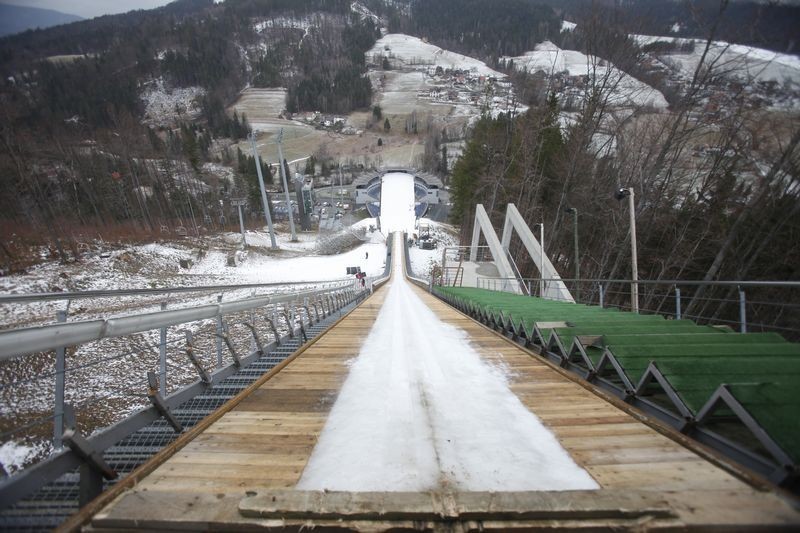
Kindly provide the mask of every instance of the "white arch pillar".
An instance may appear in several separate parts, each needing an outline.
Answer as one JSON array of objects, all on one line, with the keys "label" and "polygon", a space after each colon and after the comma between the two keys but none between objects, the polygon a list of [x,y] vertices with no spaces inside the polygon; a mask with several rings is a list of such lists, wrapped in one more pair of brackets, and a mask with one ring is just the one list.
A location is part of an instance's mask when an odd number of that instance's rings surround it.
[{"label": "white arch pillar", "polygon": [[[507,254],[513,232],[517,233],[530,256],[543,278],[558,281],[549,281],[545,283],[544,298],[575,303],[574,299],[546,254],[542,253],[541,245],[514,204],[508,204],[502,236],[499,240],[483,204],[477,204],[470,252],[470,262],[476,262],[480,235],[483,234],[494,259],[500,275],[504,278],[517,278],[508,258]],[[515,287],[515,292],[519,292],[519,288]]]},{"label": "white arch pillar", "polygon": [[534,235],[514,204],[508,204],[506,214],[501,243],[504,250],[508,250],[513,233],[515,230],[541,275],[545,279],[559,281],[549,281],[545,282],[544,298],[553,299],[575,303],[574,299],[549,259],[546,253],[542,253],[541,245]]},{"label": "white arch pillar", "polygon": [[[506,255],[506,253],[492,225],[489,217],[483,205],[477,204],[471,247],[470,248],[470,262],[476,262],[480,235],[483,234],[493,257],[496,266],[501,277],[507,279],[516,279],[516,276]],[[521,292],[517,283],[511,285],[513,292]]]}]

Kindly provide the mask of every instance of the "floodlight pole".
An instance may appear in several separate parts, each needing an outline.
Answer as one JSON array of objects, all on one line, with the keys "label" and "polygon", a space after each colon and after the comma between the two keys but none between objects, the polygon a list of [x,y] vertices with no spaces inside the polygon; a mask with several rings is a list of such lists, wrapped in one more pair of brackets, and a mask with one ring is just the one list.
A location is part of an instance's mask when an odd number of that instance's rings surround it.
[{"label": "floodlight pole", "polygon": [[291,234],[291,242],[297,242],[297,238],[293,218],[293,210],[291,204],[290,196],[284,166],[284,161],[281,148],[283,133],[283,128],[281,128],[277,138],[277,147],[279,159],[279,165],[285,196]]},{"label": "floodlight pole", "polygon": [[540,227],[540,298],[544,298],[545,289],[544,258],[545,255],[544,250],[544,222],[536,224]]},{"label": "floodlight pole", "polygon": [[544,224],[543,221],[540,225],[540,231],[541,259],[540,257],[542,268],[541,293],[541,297],[544,298],[545,291],[544,268],[544,260],[545,256],[544,247]]},{"label": "floodlight pole", "polygon": [[631,295],[631,310],[635,313],[639,313],[638,280],[638,264],[637,245],[634,191],[632,187],[625,189],[621,189],[620,192],[624,192],[629,201],[629,211],[631,239],[631,268],[632,272]]},{"label": "floodlight pole", "polygon": [[575,299],[578,303],[580,296],[580,261],[579,248],[578,225],[578,212],[577,208],[568,208],[567,211],[573,214],[574,249],[575,273]]},{"label": "floodlight pole", "polygon": [[278,248],[276,241],[274,229],[270,213],[263,177],[260,161],[255,138],[255,133],[252,131],[249,137],[253,151],[261,195],[264,212],[268,227],[271,242],[271,246],[274,250]]},{"label": "floodlight pole", "polygon": [[632,188],[629,188],[629,203],[631,234],[631,251],[632,257],[631,261],[632,269],[632,280],[633,280],[631,288],[632,292],[632,310],[635,314],[639,312],[638,279],[638,262],[637,243],[636,226],[635,211],[634,192]]}]

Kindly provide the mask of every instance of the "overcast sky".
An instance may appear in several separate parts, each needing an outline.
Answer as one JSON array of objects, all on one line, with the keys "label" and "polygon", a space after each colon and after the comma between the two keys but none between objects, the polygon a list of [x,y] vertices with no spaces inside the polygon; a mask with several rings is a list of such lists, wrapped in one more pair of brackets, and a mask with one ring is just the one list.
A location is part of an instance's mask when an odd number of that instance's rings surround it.
[{"label": "overcast sky", "polygon": [[84,18],[90,18],[102,15],[120,13],[138,9],[149,9],[161,6],[170,2],[172,0],[0,0],[1,3],[55,10],[66,13],[80,16]]}]

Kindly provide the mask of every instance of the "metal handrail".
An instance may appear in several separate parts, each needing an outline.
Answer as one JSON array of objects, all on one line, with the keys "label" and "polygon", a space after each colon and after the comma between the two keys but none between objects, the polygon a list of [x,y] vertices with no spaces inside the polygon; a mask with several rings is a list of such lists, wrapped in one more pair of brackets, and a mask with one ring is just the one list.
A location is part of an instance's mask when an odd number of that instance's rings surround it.
[{"label": "metal handrail", "polygon": [[[103,323],[105,337],[127,335],[137,330],[161,329],[160,362],[163,366],[159,372],[157,381],[158,391],[133,396],[150,397],[158,396],[149,407],[142,407],[125,418],[96,431],[84,440],[99,458],[105,450],[128,436],[174,409],[207,390],[211,384],[220,382],[288,340],[300,334],[307,340],[303,324],[310,326],[321,319],[317,313],[312,318],[308,300],[313,295],[328,296],[328,315],[362,299],[369,292],[354,285],[351,279],[339,287],[252,298],[196,308],[145,314],[117,319],[55,324],[59,328],[85,327]],[[283,316],[288,333],[280,333],[268,318],[275,339],[268,343],[261,343],[254,327],[250,326],[252,339],[258,347],[245,354],[231,353],[232,363],[225,365],[221,358],[221,344],[217,344],[217,363],[215,371],[205,368],[193,361],[202,378],[170,393],[166,387],[166,344],[188,342],[187,352],[191,359],[192,341],[191,332],[186,331],[186,340],[166,342],[166,332],[169,325],[207,319],[210,312],[217,321],[217,338],[221,331],[227,335],[228,328],[222,329],[221,316],[262,307],[274,307],[279,303],[284,304]],[[88,459],[70,447],[62,447],[67,406],[63,392],[65,375],[75,368],[58,367],[58,359],[64,361],[64,346],[75,340],[61,334],[57,348],[55,408],[52,415],[35,421],[36,426],[53,420],[55,451],[50,457],[0,481],[0,509],[5,508],[67,472],[85,464]],[[95,475],[92,467],[81,470],[81,499],[85,490],[94,496],[99,489],[98,484],[84,483],[84,474],[88,479]],[[0,332],[0,338],[12,338],[7,336],[24,330]],[[296,318],[294,312],[287,312],[286,307],[290,302],[295,302]],[[34,423],[14,428],[15,432],[33,427]],[[26,353],[33,353],[30,346],[26,346]],[[118,394],[119,390],[113,390],[110,395]],[[76,406],[69,410],[74,415]],[[123,325],[131,331],[122,331]],[[37,331],[42,328],[26,328]],[[62,392],[59,396],[59,381]],[[62,318],[67,312],[61,311]]]},{"label": "metal handrail", "polygon": [[[744,287],[768,287],[791,288],[800,288],[800,281],[739,281],[725,280],[721,281],[683,280],[648,280],[581,278],[533,278],[523,278],[523,281],[552,281],[575,282],[604,283],[637,283],[647,285],[669,285],[692,286],[713,286]],[[499,281],[512,280],[516,278],[486,278]]]},{"label": "metal handrail", "polygon": [[523,294],[530,295],[530,292],[527,285],[525,284],[524,279],[509,249],[505,249],[506,256],[510,263],[516,275],[517,280],[521,288]]},{"label": "metal handrail", "polygon": [[[116,318],[59,323],[5,331],[0,331],[0,361],[31,354],[108,338],[117,337],[205,319],[209,319],[231,313],[254,309],[263,306],[276,303],[283,303],[336,290],[346,286],[342,286],[251,298],[190,308],[160,311]],[[347,280],[348,285],[353,281]]]},{"label": "metal handrail", "polygon": [[252,284],[219,285],[205,286],[160,288],[109,290],[94,290],[75,292],[61,292],[0,295],[0,304],[53,300],[72,300],[90,298],[169,294],[203,292],[227,292],[237,290],[307,285],[322,286],[329,284],[333,285],[351,282],[350,278],[341,278],[343,279],[318,281],[314,280],[306,281],[279,282]]}]

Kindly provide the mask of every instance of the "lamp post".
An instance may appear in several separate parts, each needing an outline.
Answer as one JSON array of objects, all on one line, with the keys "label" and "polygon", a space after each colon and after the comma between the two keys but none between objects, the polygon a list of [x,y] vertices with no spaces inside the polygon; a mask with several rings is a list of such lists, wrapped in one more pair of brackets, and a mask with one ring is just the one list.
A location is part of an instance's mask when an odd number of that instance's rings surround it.
[{"label": "lamp post", "polygon": [[574,251],[575,271],[575,278],[576,282],[575,287],[575,298],[578,303],[580,299],[580,263],[578,229],[578,212],[577,208],[569,207],[571,208],[566,208],[566,211],[573,214]]},{"label": "lamp post", "polygon": [[543,222],[535,224],[540,227],[540,263],[539,267],[540,273],[540,298],[544,298],[545,287],[545,283],[544,278],[545,278],[544,269],[544,226]]},{"label": "lamp post", "polygon": [[631,233],[631,269],[632,273],[631,294],[631,310],[635,313],[639,313],[638,282],[637,242],[636,233],[635,208],[634,193],[633,188],[620,188],[615,195],[616,199],[622,201],[626,196],[629,201],[630,231]]}]

